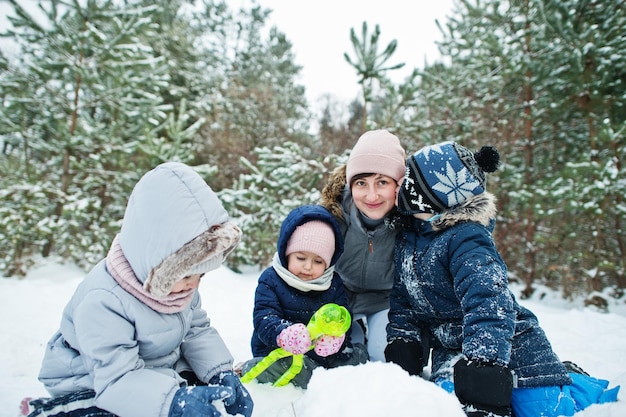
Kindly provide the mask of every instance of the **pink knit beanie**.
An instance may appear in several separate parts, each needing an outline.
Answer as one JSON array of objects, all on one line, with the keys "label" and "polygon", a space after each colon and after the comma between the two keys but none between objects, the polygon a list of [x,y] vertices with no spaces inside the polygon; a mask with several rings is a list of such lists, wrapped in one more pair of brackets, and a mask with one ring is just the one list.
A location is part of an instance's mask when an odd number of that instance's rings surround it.
[{"label": "pink knit beanie", "polygon": [[329,267],[335,251],[335,235],[333,229],[325,222],[317,220],[313,220],[296,227],[287,244],[285,252],[285,257],[295,252],[311,252],[321,257],[326,262],[326,268]]},{"label": "pink knit beanie", "polygon": [[403,179],[405,172],[405,152],[399,141],[398,137],[385,130],[373,130],[365,133],[360,137],[352,150],[347,163],[346,172],[346,176],[347,184],[350,184],[352,179],[356,175],[366,173],[372,173],[385,175],[394,179],[399,182]]}]

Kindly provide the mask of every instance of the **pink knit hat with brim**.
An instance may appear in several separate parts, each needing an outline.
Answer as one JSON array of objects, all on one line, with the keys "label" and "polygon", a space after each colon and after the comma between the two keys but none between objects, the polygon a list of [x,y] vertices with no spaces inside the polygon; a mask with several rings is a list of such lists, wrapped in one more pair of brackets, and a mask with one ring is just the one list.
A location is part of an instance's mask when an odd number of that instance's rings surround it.
[{"label": "pink knit hat with brim", "polygon": [[373,130],[365,133],[360,137],[351,152],[347,163],[346,172],[346,178],[347,184],[350,184],[352,179],[355,175],[366,173],[381,174],[392,178],[399,182],[403,179],[405,172],[405,152],[399,141],[398,137],[385,130]]},{"label": "pink knit hat with brim", "polygon": [[288,241],[285,252],[285,257],[296,252],[309,252],[319,256],[326,262],[326,269],[330,266],[335,250],[335,235],[333,229],[325,222],[317,220],[312,220],[297,227]]}]

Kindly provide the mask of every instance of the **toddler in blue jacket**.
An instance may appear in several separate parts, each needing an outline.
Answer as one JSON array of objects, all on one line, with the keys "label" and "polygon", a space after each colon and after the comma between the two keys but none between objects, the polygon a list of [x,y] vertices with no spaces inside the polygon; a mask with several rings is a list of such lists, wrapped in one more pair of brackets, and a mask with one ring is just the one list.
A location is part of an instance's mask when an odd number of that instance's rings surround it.
[{"label": "toddler in blue jacket", "polygon": [[407,159],[406,175],[398,194],[398,210],[405,216],[396,243],[395,253],[397,274],[391,296],[386,354],[387,360],[398,364],[411,374],[421,375],[428,360],[428,352],[432,349],[431,380],[455,393],[469,417],[513,416],[518,417],[545,417],[570,416],[591,404],[616,400],[619,387],[607,390],[608,381],[594,379],[572,364],[561,362],[553,350],[535,314],[518,304],[508,287],[507,268],[496,247],[491,234],[494,227],[496,211],[495,197],[486,190],[486,173],[496,171],[500,155],[494,147],[485,147],[474,153],[454,142],[446,142],[425,147]]},{"label": "toddler in blue jacket", "polygon": [[[316,340],[311,340],[307,325],[315,312],[324,305],[331,303],[348,308],[348,304],[342,281],[333,266],[343,251],[343,239],[337,222],[328,210],[318,205],[305,205],[292,210],[282,224],[272,265],[262,272],[256,289],[253,316],[254,329],[251,341],[251,347],[254,358],[242,365],[242,375],[279,346],[294,355],[304,354],[304,367],[290,382],[295,386],[306,388],[313,371],[317,367],[331,368],[344,365],[354,365],[366,362],[367,353],[363,345],[351,345],[348,333],[341,336],[325,335]],[[256,378],[260,383],[274,383],[291,365],[293,358],[289,356],[278,360]]]}]

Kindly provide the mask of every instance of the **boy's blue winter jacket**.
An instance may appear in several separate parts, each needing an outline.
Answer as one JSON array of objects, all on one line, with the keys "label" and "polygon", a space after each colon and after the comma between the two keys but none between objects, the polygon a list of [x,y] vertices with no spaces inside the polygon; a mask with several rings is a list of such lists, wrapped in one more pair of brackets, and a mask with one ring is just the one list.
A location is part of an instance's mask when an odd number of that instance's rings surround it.
[{"label": "boy's blue winter jacket", "polygon": [[[329,303],[334,303],[348,308],[347,298],[339,275],[335,272],[330,288],[324,291],[301,291],[290,286],[279,276],[273,267],[269,267],[262,272],[256,289],[253,316],[254,329],[251,341],[251,347],[254,358],[265,356],[278,347],[276,340],[281,331],[291,325],[297,323],[307,324],[314,313],[323,305]],[[338,224],[330,212],[321,206],[302,206],[291,212],[284,221],[280,231],[277,246],[277,251],[281,264],[286,267],[287,263],[285,252],[289,238],[298,226],[311,220],[320,220],[329,224],[335,232],[335,250],[330,266],[334,265],[343,250],[343,240]],[[348,332],[342,350],[338,354],[323,358],[310,351],[306,354],[324,367],[332,367],[333,362],[343,358],[343,350],[350,345]]]},{"label": "boy's blue winter jacket", "polygon": [[[495,216],[495,197],[487,192],[468,200],[463,206],[447,212],[431,221],[423,221],[411,218],[409,225],[399,232],[395,250],[397,277],[392,291],[388,330],[388,342],[399,339],[429,343],[432,348],[432,378],[436,379],[450,373],[451,360],[461,353],[471,360],[478,360],[509,367],[517,377],[519,387],[536,387],[568,384],[572,382],[564,366],[554,352],[536,317],[532,312],[518,304],[508,287],[507,268],[496,248],[491,234]],[[424,335],[428,335],[428,340],[421,341]]]}]

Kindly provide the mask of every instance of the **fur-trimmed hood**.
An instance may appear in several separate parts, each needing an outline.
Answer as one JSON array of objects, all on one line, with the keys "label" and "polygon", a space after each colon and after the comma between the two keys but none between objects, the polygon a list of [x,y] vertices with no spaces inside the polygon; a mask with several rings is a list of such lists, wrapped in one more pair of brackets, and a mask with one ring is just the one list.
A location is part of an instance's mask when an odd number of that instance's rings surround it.
[{"label": "fur-trimmed hood", "polygon": [[240,239],[241,235],[240,229],[229,221],[210,229],[196,237],[174,253],[166,258],[158,265],[150,271],[149,275],[144,284],[145,290],[158,297],[163,297],[170,293],[175,282],[185,276],[200,273],[205,273],[218,268],[223,262],[228,254],[233,251]]},{"label": "fur-trimmed hood", "polygon": [[473,221],[488,227],[497,214],[496,201],[496,197],[492,194],[488,192],[484,192],[468,199],[460,205],[444,212],[434,217],[430,222],[434,231],[444,230],[462,222]]},{"label": "fur-trimmed hood", "polygon": [[215,193],[192,168],[182,163],[169,162],[160,165],[144,175],[133,189],[128,202],[119,236],[119,242],[124,255],[131,266],[135,275],[149,293],[157,297],[162,297],[168,294],[176,281],[196,271],[198,265],[206,263],[205,272],[220,266],[224,257],[239,243],[241,231],[229,221],[229,217]]},{"label": "fur-trimmed hood", "polygon": [[343,220],[342,197],[346,184],[346,164],[342,164],[333,171],[321,193],[320,205],[325,207],[338,219]]},{"label": "fur-trimmed hood", "polygon": [[334,234],[335,241],[333,255],[330,262],[327,267],[334,265],[344,250],[344,240],[338,223],[331,213],[321,205],[305,205],[298,207],[291,211],[282,223],[277,244],[277,252],[282,265],[286,267],[288,263],[287,261],[286,250],[290,239],[297,227],[307,222],[316,220],[324,222],[330,226]]}]

